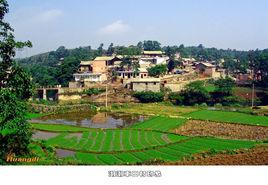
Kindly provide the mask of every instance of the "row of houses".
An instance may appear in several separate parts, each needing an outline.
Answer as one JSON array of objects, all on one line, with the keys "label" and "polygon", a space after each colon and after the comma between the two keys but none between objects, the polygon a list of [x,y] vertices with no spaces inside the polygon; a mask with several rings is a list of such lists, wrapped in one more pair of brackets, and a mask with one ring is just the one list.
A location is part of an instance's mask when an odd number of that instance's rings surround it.
[{"label": "row of houses", "polygon": [[[168,64],[169,58],[161,51],[144,51],[142,55],[138,55],[132,56],[128,59],[133,63],[137,63],[138,68],[135,69],[133,66],[129,66],[123,67],[122,62],[124,62],[124,56],[121,55],[105,56],[96,57],[93,61],[81,61],[78,71],[74,75],[74,81],[69,82],[69,87],[72,88],[87,87],[91,87],[93,83],[100,83],[109,82],[111,78],[111,72],[119,79],[123,86],[131,89],[137,91],[149,90],[157,92],[160,91],[160,87],[171,87],[176,90],[182,87],[178,84],[176,88],[174,84],[163,83],[160,78],[153,78],[149,76],[147,69],[153,66],[163,64]],[[205,78],[210,77],[214,78],[225,77],[225,70],[221,69],[213,63],[209,62],[199,62],[192,58],[179,58],[182,62],[184,68],[189,68],[183,70],[187,73],[192,72],[198,74],[198,78]],[[175,73],[178,74],[184,74],[182,73]]]},{"label": "row of houses", "polygon": [[70,82],[69,85],[70,88],[83,87],[87,87],[91,83],[101,83],[107,81],[111,72],[116,73],[117,77],[121,79],[141,79],[149,77],[148,73],[147,68],[157,65],[162,64],[166,64],[169,58],[161,51],[144,51],[141,56],[131,56],[131,62],[137,62],[139,67],[140,68],[134,69],[131,67],[122,68],[120,65],[123,61],[124,56],[119,55],[107,56],[96,57],[93,61],[81,61],[78,71],[74,75],[74,81]]}]

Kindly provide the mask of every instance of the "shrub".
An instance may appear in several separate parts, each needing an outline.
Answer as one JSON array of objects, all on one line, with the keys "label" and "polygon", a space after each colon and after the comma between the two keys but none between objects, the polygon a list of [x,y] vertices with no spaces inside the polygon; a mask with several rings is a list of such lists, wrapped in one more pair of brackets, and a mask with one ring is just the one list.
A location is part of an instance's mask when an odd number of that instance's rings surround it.
[{"label": "shrub", "polygon": [[4,163],[4,160],[8,154],[13,154],[17,156],[23,155],[29,152],[28,148],[31,138],[32,132],[31,134],[30,126],[26,119],[26,106],[24,102],[19,99],[11,92],[7,89],[1,89],[0,92],[0,147],[1,145],[0,154],[0,163]]},{"label": "shrub", "polygon": [[82,93],[84,93],[90,96],[93,95],[97,95],[102,93],[105,92],[105,89],[99,88],[90,88],[86,90]]},{"label": "shrub", "polygon": [[141,92],[136,92],[132,95],[136,98],[141,102],[144,103],[158,102],[162,102],[164,98],[164,94],[161,92],[144,91],[143,91]]}]

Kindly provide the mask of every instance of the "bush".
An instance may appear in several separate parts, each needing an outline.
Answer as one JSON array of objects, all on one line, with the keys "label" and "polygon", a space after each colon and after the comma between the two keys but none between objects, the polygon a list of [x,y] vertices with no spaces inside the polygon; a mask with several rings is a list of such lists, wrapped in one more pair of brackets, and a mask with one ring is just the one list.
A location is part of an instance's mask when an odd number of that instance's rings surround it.
[{"label": "bush", "polygon": [[208,92],[205,88],[204,86],[204,82],[200,81],[196,81],[187,85],[185,89],[182,91],[178,93],[170,93],[169,98],[170,100],[178,105],[192,105],[204,103],[208,103],[210,97]]},{"label": "bush", "polygon": [[0,147],[1,145],[0,154],[0,163],[4,163],[4,160],[9,154],[13,154],[17,156],[25,155],[29,152],[28,148],[31,138],[32,132],[31,134],[30,126],[26,119],[26,106],[24,102],[19,99],[10,91],[6,89],[1,89],[0,92]]},{"label": "bush", "polygon": [[164,94],[161,92],[144,91],[143,91],[141,92],[136,92],[132,95],[136,98],[141,102],[144,103],[161,102],[162,102],[164,98]]},{"label": "bush", "polygon": [[82,93],[84,93],[90,96],[93,95],[97,95],[102,93],[106,91],[105,89],[99,88],[90,88],[86,90]]}]

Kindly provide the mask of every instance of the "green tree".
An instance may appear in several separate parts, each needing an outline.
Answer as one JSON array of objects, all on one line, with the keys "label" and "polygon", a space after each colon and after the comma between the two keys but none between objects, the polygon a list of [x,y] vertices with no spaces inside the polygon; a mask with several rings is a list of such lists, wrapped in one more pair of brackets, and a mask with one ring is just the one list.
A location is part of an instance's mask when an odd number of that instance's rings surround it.
[{"label": "green tree", "polygon": [[167,66],[163,64],[161,65],[157,65],[153,67],[147,69],[148,71],[149,76],[158,77],[161,75],[165,74],[167,71]]},{"label": "green tree", "polygon": [[7,83],[7,88],[10,88],[11,92],[16,95],[19,99],[23,100],[27,100],[28,99],[32,96],[34,89],[33,82],[32,84],[31,78],[29,73],[24,70],[23,69],[23,68],[19,66],[15,66],[12,68],[12,72],[9,77]]},{"label": "green tree", "polygon": [[143,91],[141,92],[135,92],[133,96],[137,98],[140,102],[145,103],[160,102],[162,102],[164,98],[164,94],[161,92],[144,91]]},{"label": "green tree", "polygon": [[235,86],[235,81],[230,78],[231,77],[227,77],[225,78],[221,78],[215,81],[214,83],[216,87],[215,91],[218,92],[220,92],[225,95],[228,96],[232,95],[233,91],[233,89]]},{"label": "green tree", "polygon": [[28,146],[30,142],[32,133],[31,133],[29,124],[26,120],[25,115],[26,107],[24,103],[14,94],[10,90],[6,89],[1,89],[0,92],[0,144],[1,148],[0,153],[0,163],[4,163],[5,158],[9,155],[14,154],[19,156],[29,153]]},{"label": "green tree", "polygon": [[108,48],[107,51],[107,55],[110,56],[115,52],[115,50],[113,44],[114,43],[111,43]]},{"label": "green tree", "polygon": [[147,51],[154,51],[161,50],[161,43],[160,43],[157,41],[147,40],[149,41],[144,41],[143,44],[143,49]]},{"label": "green tree", "polygon": [[104,54],[104,50],[103,48],[104,44],[102,43],[101,43],[97,50],[98,51],[98,55],[101,56]]},{"label": "green tree", "polygon": [[69,52],[64,46],[60,46],[55,52],[55,56],[56,54],[58,61],[60,59],[68,56]]},{"label": "green tree", "polygon": [[4,17],[7,12],[8,14],[8,4],[6,0],[0,0],[0,36],[1,34],[0,41],[0,147],[1,145],[0,154],[0,162],[3,163],[5,157],[9,154],[22,155],[28,152],[28,144],[30,143],[31,133],[29,126],[25,118],[25,114],[26,108],[24,104],[23,100],[29,97],[31,87],[29,78],[25,72],[20,68],[16,67],[13,59],[15,56],[15,52],[17,48],[22,48],[26,46],[31,46],[31,43],[29,41],[25,42],[19,42],[15,41],[14,35],[14,31],[8,23],[4,22]]},{"label": "green tree", "polygon": [[209,101],[210,97],[210,96],[204,85],[204,82],[202,81],[194,81],[187,85],[186,85],[185,89],[178,93],[179,94],[173,93],[168,98],[177,103],[175,104],[189,105],[193,105],[197,104],[206,103]]}]

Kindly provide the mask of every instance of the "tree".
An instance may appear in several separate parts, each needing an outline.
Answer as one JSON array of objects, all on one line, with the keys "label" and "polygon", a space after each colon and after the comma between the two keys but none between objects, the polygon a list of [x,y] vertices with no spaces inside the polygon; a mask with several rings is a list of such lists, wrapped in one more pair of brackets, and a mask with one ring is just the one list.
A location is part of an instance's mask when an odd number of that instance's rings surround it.
[{"label": "tree", "polygon": [[163,64],[164,65],[157,65],[153,67],[147,69],[148,71],[149,76],[159,77],[161,75],[165,74],[167,71],[167,66]]},{"label": "tree", "polygon": [[101,56],[103,55],[104,51],[103,47],[104,45],[105,44],[101,43],[97,50],[98,51],[98,55]]},{"label": "tree", "polygon": [[22,155],[28,152],[28,145],[30,142],[31,136],[31,132],[28,124],[26,120],[25,115],[26,108],[23,101],[29,97],[29,93],[31,88],[29,77],[21,68],[16,67],[13,59],[15,56],[15,52],[17,48],[22,48],[26,46],[31,46],[31,43],[29,41],[25,42],[19,42],[15,41],[14,35],[14,31],[8,23],[4,22],[4,17],[7,12],[8,14],[8,4],[6,0],[0,0],[0,36],[1,34],[0,41],[0,147],[1,145],[0,154],[0,163],[4,163],[4,158],[9,154]]},{"label": "tree", "polygon": [[220,103],[224,105],[228,105],[233,104],[237,102],[236,98],[233,95],[233,88],[235,87],[235,83],[231,78],[227,77],[225,78],[221,78],[215,81],[214,84],[216,87],[214,91],[214,92],[211,93],[212,97],[213,104]]},{"label": "tree", "polygon": [[167,65],[168,71],[171,72],[175,69],[176,65],[175,66],[175,61],[172,59],[170,59]]},{"label": "tree", "polygon": [[31,133],[29,124],[27,122],[25,116],[26,107],[24,103],[14,94],[10,90],[6,89],[1,89],[0,92],[0,144],[1,148],[0,153],[0,164],[3,163],[7,155],[15,154],[20,156],[29,153],[28,146],[30,142],[32,133]]},{"label": "tree", "polygon": [[113,43],[111,43],[108,48],[107,53],[108,56],[111,56],[115,51],[114,46],[113,48]]},{"label": "tree", "polygon": [[164,94],[161,92],[144,91],[143,91],[141,92],[135,92],[133,96],[137,98],[140,102],[145,103],[159,102],[163,101],[164,97]]},{"label": "tree", "polygon": [[147,51],[154,51],[161,50],[161,45],[158,41],[154,41],[148,40],[149,41],[144,41],[143,44],[143,49]]},{"label": "tree", "polygon": [[63,46],[61,46],[56,50],[55,55],[56,55],[58,60],[62,58],[67,57],[69,53],[67,49]]},{"label": "tree", "polygon": [[[17,97],[22,100],[27,100],[32,96],[34,89],[34,87],[30,77],[29,73],[22,69],[23,68],[19,66],[15,66],[13,67],[13,71],[10,75],[7,82],[7,88],[10,88],[11,92],[17,96],[15,97]],[[17,88],[14,88],[15,87]]]},{"label": "tree", "polygon": [[218,92],[220,92],[225,95],[228,96],[232,95],[233,87],[234,89],[235,84],[234,80],[233,80],[229,77],[225,77],[227,78],[221,78],[215,81],[214,83],[216,87],[215,91]]},{"label": "tree", "polygon": [[186,85],[185,89],[178,93],[179,94],[173,93],[169,96],[169,99],[176,102],[176,104],[189,105],[199,104],[208,102],[210,97],[208,91],[205,89],[203,81],[194,81],[187,85]]}]

